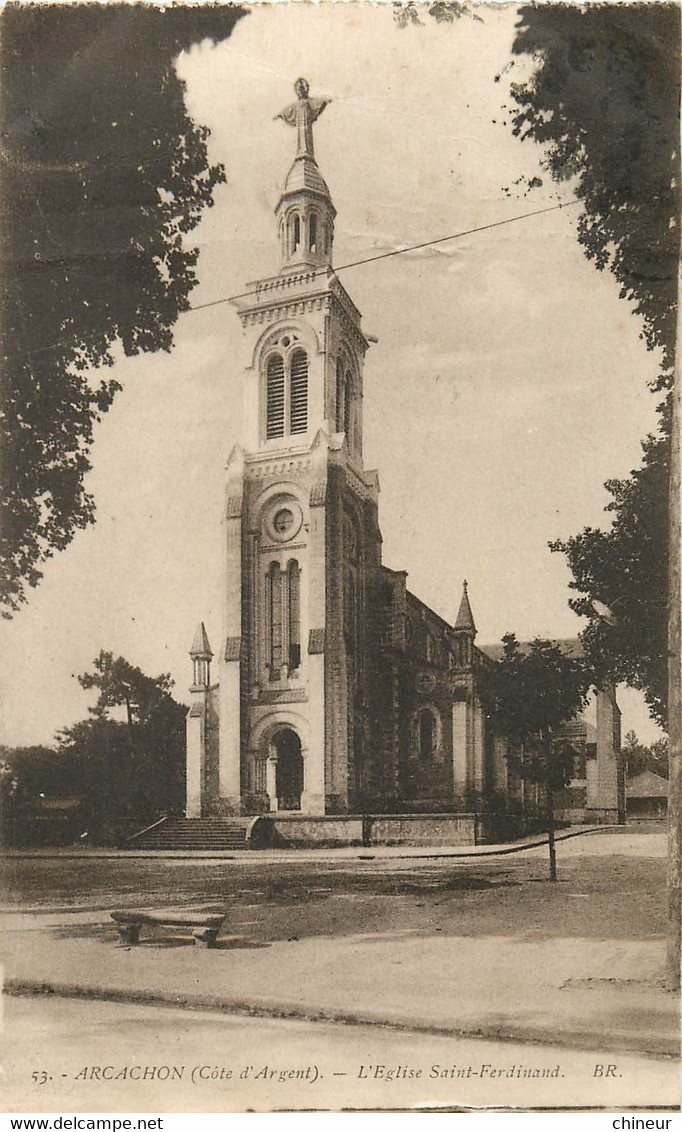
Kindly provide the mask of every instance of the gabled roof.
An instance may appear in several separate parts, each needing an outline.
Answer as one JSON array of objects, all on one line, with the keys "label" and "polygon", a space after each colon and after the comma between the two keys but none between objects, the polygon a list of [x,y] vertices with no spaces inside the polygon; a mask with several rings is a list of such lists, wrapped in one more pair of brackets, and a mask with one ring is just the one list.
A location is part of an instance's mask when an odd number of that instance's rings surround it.
[{"label": "gabled roof", "polygon": [[646,770],[630,779],[627,785],[626,792],[627,797],[637,798],[658,797],[668,797],[668,780],[650,770]]},{"label": "gabled roof", "polygon": [[190,656],[195,657],[212,658],[213,655],[205,627],[203,622],[200,622],[197,628],[192,646],[190,650]]}]

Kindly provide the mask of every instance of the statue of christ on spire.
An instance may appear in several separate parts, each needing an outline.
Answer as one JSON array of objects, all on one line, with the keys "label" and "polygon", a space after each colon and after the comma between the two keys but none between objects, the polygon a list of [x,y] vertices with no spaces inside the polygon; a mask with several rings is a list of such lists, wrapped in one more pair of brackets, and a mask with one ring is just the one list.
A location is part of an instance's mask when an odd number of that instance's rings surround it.
[{"label": "statue of christ on spire", "polygon": [[306,79],[300,78],[295,81],[294,87],[297,97],[297,101],[291,104],[278,114],[275,118],[280,118],[289,125],[297,128],[297,158],[309,156],[314,160],[314,150],[312,125],[320,115],[328,104],[331,99],[312,99],[308,97],[309,85]]}]

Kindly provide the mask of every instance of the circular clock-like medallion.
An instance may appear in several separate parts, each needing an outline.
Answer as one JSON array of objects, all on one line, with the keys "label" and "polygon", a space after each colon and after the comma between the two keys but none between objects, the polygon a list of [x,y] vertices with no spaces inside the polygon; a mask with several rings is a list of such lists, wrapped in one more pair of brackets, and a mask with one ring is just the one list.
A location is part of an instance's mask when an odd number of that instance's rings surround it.
[{"label": "circular clock-like medallion", "polygon": [[288,542],[296,536],[303,524],[303,514],[297,502],[291,499],[281,500],[273,504],[265,519],[265,528],[267,536],[274,542]]},{"label": "circular clock-like medallion", "polygon": [[276,533],[280,535],[285,535],[290,531],[294,524],[295,519],[292,511],[288,508],[282,508],[276,512],[273,521],[273,527]]}]

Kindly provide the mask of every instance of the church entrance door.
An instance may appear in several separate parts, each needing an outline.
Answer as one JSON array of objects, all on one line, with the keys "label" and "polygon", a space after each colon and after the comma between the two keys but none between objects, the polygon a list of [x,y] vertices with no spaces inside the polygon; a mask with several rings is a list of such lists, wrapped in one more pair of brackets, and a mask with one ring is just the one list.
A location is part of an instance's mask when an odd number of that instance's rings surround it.
[{"label": "church entrance door", "polygon": [[303,762],[300,739],[293,730],[286,728],[277,732],[273,738],[273,744],[277,753],[276,788],[279,810],[301,810],[301,796],[303,789]]}]

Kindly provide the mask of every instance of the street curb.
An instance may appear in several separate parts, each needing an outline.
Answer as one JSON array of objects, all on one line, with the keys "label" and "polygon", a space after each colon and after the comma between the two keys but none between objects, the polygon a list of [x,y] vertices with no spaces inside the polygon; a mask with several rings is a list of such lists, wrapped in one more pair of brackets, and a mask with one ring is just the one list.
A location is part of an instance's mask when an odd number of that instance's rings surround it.
[{"label": "street curb", "polygon": [[[534,1025],[525,1026],[502,1017],[497,1022],[444,1025],[433,1023],[425,1019],[391,1019],[371,1011],[352,1013],[335,1009],[312,1009],[297,1003],[255,1003],[244,1000],[197,995],[174,995],[155,992],[96,987],[86,988],[53,982],[7,979],[3,988],[5,994],[14,997],[50,996],[137,1005],[162,1006],[186,1010],[304,1021],[315,1023],[332,1023],[353,1026],[370,1026],[405,1032],[423,1033],[441,1037],[468,1038],[539,1045],[556,1045],[570,1049],[594,1051],[603,1047],[604,1033],[602,1027],[568,1028],[556,1032]],[[679,1037],[649,1032],[645,1035],[626,1030],[611,1030],[609,1034],[609,1050],[658,1058],[678,1059],[680,1054]]]},{"label": "street curb", "polygon": [[[380,860],[474,859],[484,857],[507,855],[548,845],[548,837],[539,840],[490,849],[482,847],[464,852],[455,850],[435,850],[427,853],[417,852],[392,853],[385,856],[380,852],[385,846],[358,847],[347,855],[323,856],[330,851],[326,848],[249,850],[216,850],[209,852],[186,850],[132,850],[118,849],[40,850],[0,849],[0,857],[11,859],[57,859],[61,860],[124,859],[160,859],[242,861],[262,862],[320,860],[325,859],[331,861]],[[623,828],[601,825],[555,834],[555,841],[562,841],[588,834],[601,833],[605,834]],[[314,858],[302,855],[316,853]]]}]

